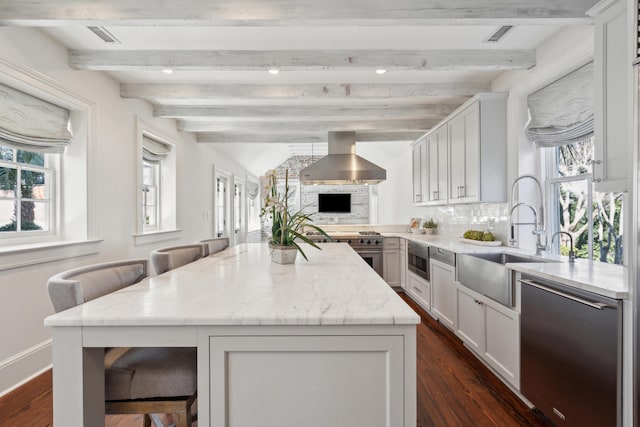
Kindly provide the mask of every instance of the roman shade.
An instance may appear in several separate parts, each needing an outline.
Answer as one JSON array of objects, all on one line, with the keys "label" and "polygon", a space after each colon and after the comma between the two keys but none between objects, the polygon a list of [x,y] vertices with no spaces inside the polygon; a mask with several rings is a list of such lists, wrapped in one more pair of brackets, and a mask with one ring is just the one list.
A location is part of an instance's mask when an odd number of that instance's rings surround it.
[{"label": "roman shade", "polygon": [[51,153],[62,153],[72,139],[72,134],[69,128],[69,110],[0,83],[0,144],[23,150]]},{"label": "roman shade", "polygon": [[247,195],[250,200],[254,200],[257,198],[259,191],[259,184],[249,181],[247,181],[246,186]]},{"label": "roman shade", "polygon": [[155,163],[159,162],[170,153],[172,147],[170,145],[151,138],[143,134],[143,159],[150,162]]},{"label": "roman shade", "polygon": [[593,134],[594,110],[594,72],[593,61],[559,79],[547,86],[529,95],[528,104],[530,119],[526,127],[526,134],[529,140],[541,147],[553,147],[581,141]]}]

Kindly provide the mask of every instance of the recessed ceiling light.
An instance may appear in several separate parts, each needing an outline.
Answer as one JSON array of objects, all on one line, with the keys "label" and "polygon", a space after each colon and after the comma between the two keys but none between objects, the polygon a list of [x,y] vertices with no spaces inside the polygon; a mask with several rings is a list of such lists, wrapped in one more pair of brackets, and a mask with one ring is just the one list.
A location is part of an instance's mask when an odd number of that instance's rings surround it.
[{"label": "recessed ceiling light", "polygon": [[275,75],[279,74],[280,70],[276,68],[270,68],[268,71],[270,74]]},{"label": "recessed ceiling light", "polygon": [[173,69],[167,68],[166,68],[161,71],[166,74],[171,74],[173,73]]},{"label": "recessed ceiling light", "polygon": [[382,68],[378,68],[377,70],[376,68],[376,73],[380,75],[384,74],[388,71],[387,70]]}]

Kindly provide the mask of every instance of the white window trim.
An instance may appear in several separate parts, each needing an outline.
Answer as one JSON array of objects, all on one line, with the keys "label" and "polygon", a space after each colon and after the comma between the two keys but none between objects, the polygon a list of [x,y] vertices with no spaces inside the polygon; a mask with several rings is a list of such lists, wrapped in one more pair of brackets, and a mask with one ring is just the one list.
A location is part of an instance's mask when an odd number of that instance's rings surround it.
[{"label": "white window trim", "polygon": [[[81,194],[83,198],[82,202],[67,200],[57,201],[54,216],[56,220],[55,229],[57,233],[47,236],[36,236],[2,241],[3,246],[0,250],[0,271],[8,269],[56,261],[100,252],[99,228],[97,203],[100,197],[95,177],[96,166],[95,151],[93,144],[97,137],[96,128],[97,107],[95,103],[81,96],[52,79],[5,56],[0,55],[0,82],[66,108],[70,110],[72,123],[74,123],[74,142],[67,150],[83,160],[72,165],[65,165],[64,159],[60,161],[55,179],[58,187],[57,194]],[[77,219],[72,227],[64,222],[64,212],[72,209],[83,209],[84,224],[78,224]],[[80,173],[85,179],[66,182],[59,171],[66,166]],[[72,185],[81,185],[81,189],[75,187],[70,191]]]},{"label": "white window trim", "polygon": [[232,175],[224,170],[217,169],[214,164],[213,171],[213,208],[213,235],[217,237],[219,232],[217,224],[218,217],[217,216],[218,201],[217,192],[217,181],[218,177],[226,179],[226,183],[225,203],[224,208],[227,227],[226,228],[227,234],[223,233],[221,237],[230,237],[230,242],[233,246],[233,239],[230,225],[232,225],[231,221],[230,204],[230,188]]},{"label": "white window trim", "polygon": [[[137,171],[136,178],[136,197],[134,237],[134,244],[137,246],[177,239],[179,238],[182,230],[178,227],[177,190],[177,166],[178,162],[177,143],[163,132],[144,120],[137,117],[136,134],[137,145],[135,154]],[[169,168],[160,166],[159,186],[161,194],[158,195],[158,225],[152,229],[145,229],[143,220],[142,197],[141,191],[143,179],[142,161],[143,139],[145,135],[150,138],[157,140],[172,147],[171,151],[168,155],[173,167],[174,173],[165,175]]]}]

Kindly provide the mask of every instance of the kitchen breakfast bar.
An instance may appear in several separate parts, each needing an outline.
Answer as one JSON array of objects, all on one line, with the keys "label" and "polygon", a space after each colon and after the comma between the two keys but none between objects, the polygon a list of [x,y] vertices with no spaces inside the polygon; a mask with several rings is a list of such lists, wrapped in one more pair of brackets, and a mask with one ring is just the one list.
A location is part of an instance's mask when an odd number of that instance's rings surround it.
[{"label": "kitchen breakfast bar", "polygon": [[198,367],[198,427],[292,427],[296,426],[321,427],[416,427],[416,326],[420,318],[346,243],[321,244],[321,251],[305,247],[309,262],[300,257],[293,266],[271,263],[269,247],[265,244],[242,244],[49,317],[45,321],[53,330],[54,426],[104,426],[104,370],[102,361],[105,347],[197,347]]}]

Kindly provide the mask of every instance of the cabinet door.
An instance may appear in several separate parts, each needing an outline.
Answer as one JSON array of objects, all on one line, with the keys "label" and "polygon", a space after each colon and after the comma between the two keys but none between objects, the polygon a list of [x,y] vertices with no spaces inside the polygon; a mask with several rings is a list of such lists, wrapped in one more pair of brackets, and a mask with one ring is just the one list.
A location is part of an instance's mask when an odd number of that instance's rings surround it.
[{"label": "cabinet door", "polygon": [[426,152],[426,139],[419,141],[413,148],[413,204],[418,205],[424,205],[428,199],[425,193],[427,189]]},{"label": "cabinet door", "polygon": [[430,205],[445,204],[448,198],[447,187],[448,176],[447,151],[448,144],[447,137],[447,126],[443,126],[428,136],[427,143],[428,185],[429,190],[428,199]]},{"label": "cabinet door", "polygon": [[400,271],[400,285],[403,289],[406,288],[407,278],[407,253],[406,240],[402,238],[401,242],[400,257],[400,263],[399,267]]},{"label": "cabinet door", "polygon": [[384,279],[389,285],[394,286],[398,286],[400,283],[400,254],[398,248],[393,250],[383,250],[383,275]]},{"label": "cabinet door", "polygon": [[611,4],[600,16],[596,16],[594,28],[595,38],[594,81],[602,83],[594,85],[594,139],[595,143],[594,176],[596,190],[604,192],[613,191],[628,191],[629,168],[628,155],[631,149],[629,142],[630,138],[629,122],[632,108],[631,88],[633,84],[632,67],[627,65],[631,63],[630,44],[632,39],[629,35],[627,20],[626,2],[619,1]]},{"label": "cabinet door", "polygon": [[465,178],[466,161],[465,150],[465,118],[462,112],[450,120],[448,124],[449,138],[449,155],[450,159],[449,190],[449,197],[452,202],[456,202],[460,197],[460,189],[464,186]]},{"label": "cabinet door", "polygon": [[519,387],[519,352],[520,338],[519,334],[520,326],[518,313],[491,300],[485,297],[485,309],[486,337],[484,355],[487,362],[491,366],[504,378],[516,387]]},{"label": "cabinet door", "polygon": [[449,198],[452,203],[459,203],[477,201],[479,197],[479,166],[480,128],[480,116],[479,103],[475,102],[449,122],[449,156],[450,160],[449,189]]},{"label": "cabinet door", "polygon": [[432,260],[431,265],[430,279],[432,290],[432,310],[434,315],[446,326],[455,331],[456,330],[457,316],[455,273],[454,267],[440,262]]},{"label": "cabinet door", "polygon": [[481,357],[484,357],[485,345],[485,312],[482,301],[479,295],[469,290],[463,286],[458,286],[457,293],[458,314],[456,334],[474,351]]},{"label": "cabinet door", "polygon": [[475,103],[468,108],[464,115],[464,124],[465,130],[464,149],[465,165],[464,182],[461,183],[460,194],[461,201],[470,202],[479,200],[479,175],[480,159],[479,155],[480,147],[480,107],[479,103]]},{"label": "cabinet door", "polygon": [[422,279],[410,272],[408,272],[407,277],[407,291],[411,297],[415,301],[427,311],[429,312],[431,310],[430,283]]}]

